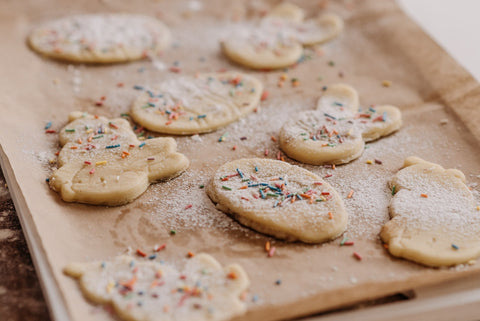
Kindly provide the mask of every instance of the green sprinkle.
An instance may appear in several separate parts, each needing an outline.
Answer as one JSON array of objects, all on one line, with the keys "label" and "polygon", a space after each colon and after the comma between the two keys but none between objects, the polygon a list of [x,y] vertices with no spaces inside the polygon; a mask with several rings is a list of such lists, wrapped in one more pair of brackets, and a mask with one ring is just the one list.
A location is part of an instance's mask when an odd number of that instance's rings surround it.
[{"label": "green sprinkle", "polygon": [[344,237],[340,243],[340,246],[343,246],[348,239],[347,237]]},{"label": "green sprinkle", "polygon": [[328,65],[333,67],[334,65],[335,67],[335,62],[334,61],[330,61],[329,60]]},{"label": "green sprinkle", "polygon": [[316,199],[316,202],[322,202],[325,200],[321,199]]},{"label": "green sprinkle", "polygon": [[223,185],[222,184],[222,189],[228,190],[232,190],[233,189],[227,186]]},{"label": "green sprinkle", "polygon": [[103,133],[102,135],[98,135],[93,137],[93,139],[98,139],[104,137]]},{"label": "green sprinkle", "polygon": [[198,186],[200,187],[198,188],[203,189],[205,186],[203,184]]},{"label": "green sprinkle", "polygon": [[123,113],[122,112],[121,117],[129,117],[131,116],[127,113]]},{"label": "green sprinkle", "polygon": [[304,136],[308,135],[306,134],[308,133],[302,133],[299,135]]},{"label": "green sprinkle", "polygon": [[396,186],[394,184],[392,187],[392,195],[394,195],[396,190]]},{"label": "green sprinkle", "polygon": [[176,233],[176,230],[172,230],[174,229],[170,230],[170,234],[173,235],[177,234]]},{"label": "green sprinkle", "polygon": [[75,129],[65,129],[66,132],[75,132]]},{"label": "green sprinkle", "polygon": [[276,199],[279,195],[271,193],[267,193],[266,196],[276,197]]}]

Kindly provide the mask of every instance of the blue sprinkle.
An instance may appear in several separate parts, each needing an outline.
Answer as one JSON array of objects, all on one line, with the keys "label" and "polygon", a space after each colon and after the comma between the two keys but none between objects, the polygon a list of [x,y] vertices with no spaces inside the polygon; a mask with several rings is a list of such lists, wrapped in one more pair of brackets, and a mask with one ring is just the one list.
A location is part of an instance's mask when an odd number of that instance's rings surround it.
[{"label": "blue sprinkle", "polygon": [[373,113],[377,112],[376,111],[374,108],[370,107],[369,110],[370,111]]},{"label": "blue sprinkle", "polygon": [[242,172],[238,167],[236,170],[238,174],[239,174],[242,179],[244,178],[244,174]]},{"label": "blue sprinkle", "polygon": [[329,113],[324,113],[324,117],[325,116],[332,119],[336,120],[337,118],[328,114]]},{"label": "blue sprinkle", "polygon": [[333,105],[339,106],[343,106],[343,104],[338,102],[333,102]]},{"label": "blue sprinkle", "polygon": [[322,89],[324,91],[325,91],[329,88],[327,86],[323,86]]},{"label": "blue sprinkle", "polygon": [[133,89],[138,90],[143,90],[144,88],[144,87],[139,85],[135,85],[134,87],[133,85]]},{"label": "blue sprinkle", "polygon": [[454,248],[456,250],[460,249],[459,248],[457,245],[452,243],[451,245],[453,249]]},{"label": "blue sprinkle", "polygon": [[259,300],[259,296],[258,295],[254,295],[252,298],[252,302],[257,302]]},{"label": "blue sprinkle", "polygon": [[262,199],[266,199],[266,196],[262,189],[259,189],[260,194]]},{"label": "blue sprinkle", "polygon": [[130,261],[130,265],[129,263],[130,267],[134,267],[135,263],[135,261],[134,260]]},{"label": "blue sprinkle", "polygon": [[166,114],[170,115],[171,113],[172,112],[168,110],[164,111],[166,112]]},{"label": "blue sprinkle", "polygon": [[142,148],[144,145],[145,147],[145,144],[147,143],[143,142],[139,145],[139,148]]},{"label": "blue sprinkle", "polygon": [[137,70],[140,74],[141,73],[145,71],[145,69],[146,68],[142,67]]},{"label": "blue sprinkle", "polygon": [[153,254],[149,256],[148,259],[153,260],[158,256],[155,254]]},{"label": "blue sprinkle", "polygon": [[258,168],[259,167],[255,166],[255,172],[258,172]]},{"label": "blue sprinkle", "polygon": [[49,129],[52,125],[52,122],[48,122],[45,127],[45,130]]},{"label": "blue sprinkle", "polygon": [[104,262],[102,262],[101,265],[102,268],[105,268],[106,267],[106,263]]},{"label": "blue sprinkle", "polygon": [[106,149],[111,149],[120,147],[120,144],[114,144],[116,145],[112,145],[106,146]]},{"label": "blue sprinkle", "polygon": [[49,177],[48,179],[47,177],[45,181],[48,183],[50,181]]},{"label": "blue sprinkle", "polygon": [[283,282],[279,279],[277,279],[275,283],[277,285],[279,285]]},{"label": "blue sprinkle", "polygon": [[303,200],[303,198],[298,194],[296,194],[296,196],[299,200]]},{"label": "blue sprinkle", "polygon": [[151,107],[155,107],[157,106],[153,103],[149,102],[146,104]]},{"label": "blue sprinkle", "polygon": [[195,118],[192,116],[190,116],[189,119],[191,121]]},{"label": "blue sprinkle", "polygon": [[203,115],[198,115],[197,118],[199,119],[204,118],[208,115],[204,114],[201,114]]},{"label": "blue sprinkle", "polygon": [[382,118],[383,121],[385,122],[387,118],[387,114],[388,113],[384,112]]},{"label": "blue sprinkle", "polygon": [[277,207],[277,206],[279,202],[280,201],[276,200],[273,206],[273,208]]}]

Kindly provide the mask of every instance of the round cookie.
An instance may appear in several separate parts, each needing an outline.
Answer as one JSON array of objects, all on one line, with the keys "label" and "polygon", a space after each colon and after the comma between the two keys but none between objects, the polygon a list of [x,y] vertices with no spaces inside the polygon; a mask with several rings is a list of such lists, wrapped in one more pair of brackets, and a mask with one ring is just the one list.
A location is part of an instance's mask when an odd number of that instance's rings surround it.
[{"label": "round cookie", "polygon": [[327,87],[318,102],[316,110],[302,112],[285,123],[280,130],[279,137],[280,148],[290,157],[304,163],[315,165],[330,164],[342,164],[347,163],[361,156],[364,149],[364,142],[374,140],[387,135],[399,129],[402,123],[401,114],[398,108],[386,105],[368,109],[364,111],[359,108],[358,95],[355,89],[345,84],[338,84]]},{"label": "round cookie", "polygon": [[272,9],[270,13],[256,25],[243,25],[226,40],[221,43],[222,52],[232,61],[244,66],[255,69],[273,69],[284,68],[294,64],[301,58],[303,51],[303,45],[312,45],[326,42],[336,37],[343,29],[343,20],[335,14],[327,14],[303,22],[304,13],[302,9],[292,4],[282,3]]},{"label": "round cookie", "polygon": [[348,219],[342,199],[336,191],[320,177],[304,169],[281,161],[266,159],[253,158],[236,160],[225,164],[216,171],[207,189],[207,193],[219,210],[231,215],[241,223],[257,231],[290,241],[301,241],[307,243],[321,243],[335,238],[344,232]]},{"label": "round cookie", "polygon": [[120,118],[111,120],[79,112],[75,112],[70,115],[70,123],[60,131],[59,138],[62,148],[58,157],[58,168],[49,179],[50,186],[59,193],[64,201],[113,206],[129,203],[142,194],[152,182],[176,177],[189,166],[189,161],[184,155],[176,152],[176,144],[174,138],[154,138],[142,142],[138,140],[129,123],[125,120]]},{"label": "round cookie", "polygon": [[249,279],[243,268],[235,263],[224,268],[211,256],[207,254],[201,253],[187,261],[184,269],[179,269],[169,262],[141,261],[128,256],[120,256],[111,261],[88,263],[72,263],[64,268],[64,273],[79,280],[80,287],[86,298],[96,303],[103,304],[111,303],[115,311],[121,319],[130,321],[151,320],[165,321],[172,320],[209,320],[214,321],[227,320],[245,313],[246,305],[240,298],[249,286]]},{"label": "round cookie", "polygon": [[465,184],[465,177],[463,173],[454,169],[445,169],[439,165],[427,162],[417,157],[410,157],[405,160],[403,168],[393,178],[390,183],[394,195],[389,206],[391,220],[384,225],[380,235],[382,239],[388,246],[388,251],[394,256],[404,258],[425,265],[434,267],[455,265],[469,262],[480,256],[480,213],[476,209],[473,195]]},{"label": "round cookie", "polygon": [[256,78],[242,73],[229,72],[222,73],[201,74],[195,77],[183,77],[164,81],[153,89],[142,92],[132,105],[131,115],[135,122],[150,130],[162,133],[184,135],[209,132],[225,126],[254,110],[260,101],[263,90],[263,86]]},{"label": "round cookie", "polygon": [[122,62],[144,58],[148,55],[156,55],[165,49],[170,43],[170,33],[168,29],[162,22],[148,16],[129,14],[84,14],[80,15],[70,16],[47,22],[33,29],[28,38],[29,43],[32,49],[39,53],[52,58],[74,62],[95,63],[111,63]]}]

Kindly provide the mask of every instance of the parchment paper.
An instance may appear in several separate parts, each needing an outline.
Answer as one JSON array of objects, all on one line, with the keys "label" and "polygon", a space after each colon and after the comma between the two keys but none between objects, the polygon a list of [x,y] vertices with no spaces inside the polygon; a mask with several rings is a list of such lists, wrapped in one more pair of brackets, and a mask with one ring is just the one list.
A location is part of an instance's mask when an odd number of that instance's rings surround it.
[{"label": "parchment paper", "polygon": [[[378,238],[379,229],[388,218],[387,206],[391,196],[386,184],[408,155],[416,155],[449,168],[458,168],[465,173],[469,184],[479,183],[480,102],[480,89],[476,81],[428,37],[391,1],[331,1],[324,10],[318,1],[304,1],[299,4],[312,16],[321,11],[338,13],[346,20],[345,32],[336,40],[319,48],[306,50],[306,60],[286,72],[289,78],[298,78],[301,85],[295,88],[287,81],[282,89],[277,87],[277,81],[284,71],[256,72],[231,64],[220,54],[218,40],[225,36],[234,20],[254,19],[258,13],[271,7],[274,2],[234,1],[67,1],[51,0],[47,1],[5,1],[0,4],[1,73],[0,80],[0,141],[9,181],[22,223],[33,227],[27,234],[34,257],[44,259],[53,277],[42,274],[44,284],[52,284],[60,290],[56,303],[64,304],[72,320],[111,320],[105,309],[95,307],[83,298],[76,283],[61,273],[66,263],[108,259],[131,249],[151,250],[155,244],[167,243],[167,249],[158,257],[182,265],[188,251],[210,253],[223,264],[236,262],[244,266],[252,282],[248,298],[248,312],[244,320],[270,320],[300,316],[433,283],[478,273],[479,265],[440,269],[431,269],[389,256]],[[129,205],[112,208],[65,203],[44,182],[56,165],[50,163],[59,147],[56,135],[43,133],[45,124],[50,121],[56,131],[65,125],[69,111],[80,110],[111,117],[126,113],[138,92],[133,89],[134,85],[150,85],[171,77],[221,69],[241,70],[256,75],[271,94],[252,115],[217,132],[194,137],[176,137],[179,150],[190,158],[191,166],[185,174],[174,180],[153,185],[139,198]],[[286,120],[298,111],[313,109],[323,86],[343,81],[358,89],[362,105],[391,104],[400,107],[404,116],[404,126],[399,132],[370,144],[361,158],[334,170],[322,167],[299,165],[323,176],[333,174],[327,180],[345,197],[353,188],[355,195],[345,201],[350,214],[350,222],[345,235],[356,242],[354,247],[339,247],[341,238],[321,246],[281,242],[243,227],[216,209],[199,185],[206,184],[214,170],[225,162],[244,157],[277,157],[278,143],[271,140]],[[125,64],[105,65],[74,65],[42,58],[28,48],[25,41],[29,31],[36,23],[62,16],[87,12],[132,12],[158,16],[171,28],[175,41],[162,57]],[[277,249],[275,256],[268,259],[263,247],[268,239]],[[367,165],[366,160],[381,159],[382,165]],[[103,107],[94,106],[101,96],[107,96]],[[168,71],[173,64],[182,70],[179,74]],[[364,259],[358,262],[352,255],[353,251],[360,253]],[[383,87],[382,80],[390,80],[393,86]],[[227,140],[220,143],[217,138],[226,133]],[[286,157],[287,163],[298,163]],[[441,119],[449,122],[441,126]],[[266,147],[270,155],[264,156]]]}]

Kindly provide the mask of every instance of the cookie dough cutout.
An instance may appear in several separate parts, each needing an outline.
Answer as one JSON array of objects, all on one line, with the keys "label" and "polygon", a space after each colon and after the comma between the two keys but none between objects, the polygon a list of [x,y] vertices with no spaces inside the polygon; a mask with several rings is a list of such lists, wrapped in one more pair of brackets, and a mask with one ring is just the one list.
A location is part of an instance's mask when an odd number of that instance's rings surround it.
[{"label": "cookie dough cutout", "polygon": [[182,271],[167,262],[140,261],[128,256],[120,256],[109,262],[83,263],[77,263],[71,264],[64,268],[64,273],[78,280],[81,289],[85,297],[92,302],[100,304],[111,304],[120,318],[124,320],[179,320],[227,320],[245,313],[246,305],[240,298],[249,286],[249,279],[243,268],[236,264],[229,265],[224,268],[210,255],[202,253],[188,260]]},{"label": "cookie dough cutout", "polygon": [[331,164],[345,164],[361,156],[363,152],[365,143],[390,134],[400,128],[402,124],[401,113],[398,108],[389,105],[372,107],[365,110],[359,109],[358,92],[353,88],[344,84],[337,84],[328,87],[319,99],[316,110],[302,112],[284,124],[280,131],[279,140],[281,149],[290,157],[301,162],[314,165]]},{"label": "cookie dough cutout", "polygon": [[173,138],[154,138],[142,142],[138,140],[127,121],[120,118],[110,120],[106,118],[79,112],[75,112],[70,115],[70,123],[61,130],[59,137],[62,148],[58,157],[58,167],[49,180],[50,186],[59,193],[62,199],[67,202],[75,202],[99,205],[108,205],[113,206],[125,204],[130,202],[142,194],[152,182],[168,179],[177,176],[189,166],[189,161],[184,155],[176,152],[176,144]]},{"label": "cookie dough cutout", "polygon": [[304,13],[302,9],[292,4],[284,3],[273,8],[269,14],[257,25],[246,25],[221,43],[222,52],[232,61],[244,66],[255,69],[275,69],[287,67],[294,64],[301,58],[303,51],[303,46],[313,45],[323,43],[331,40],[340,34],[343,29],[343,20],[335,14],[327,14],[303,22]]},{"label": "cookie dough cutout", "polygon": [[425,161],[416,157],[408,157],[404,162],[404,166],[393,178],[390,183],[394,195],[389,206],[391,220],[384,225],[380,234],[381,238],[388,246],[388,250],[393,256],[400,257],[431,267],[449,266],[466,263],[480,256],[480,215],[476,209],[473,195],[465,184],[465,175],[457,169],[445,169],[439,165]]},{"label": "cookie dough cutout", "polygon": [[262,233],[268,234],[289,241],[301,241],[307,243],[321,243],[335,238],[344,232],[348,219],[344,204],[338,193],[327,183],[318,176],[304,169],[281,161],[265,159],[254,158],[237,160],[225,164],[217,170],[207,189],[207,193],[218,209],[232,216],[242,224]]},{"label": "cookie dough cutout", "polygon": [[170,33],[167,27],[161,22],[151,17],[141,15],[125,14],[86,14],[66,17],[47,22],[35,28],[29,35],[28,42],[34,51],[51,58],[73,62],[88,63],[115,63],[141,59],[151,55],[159,55],[170,43]]},{"label": "cookie dough cutout", "polygon": [[154,89],[144,91],[132,105],[131,116],[137,123],[150,130],[162,133],[184,135],[209,132],[225,126],[235,121],[254,110],[260,101],[264,86],[256,78],[242,73],[229,72],[222,73],[201,74],[195,77],[184,77],[164,81]]}]

